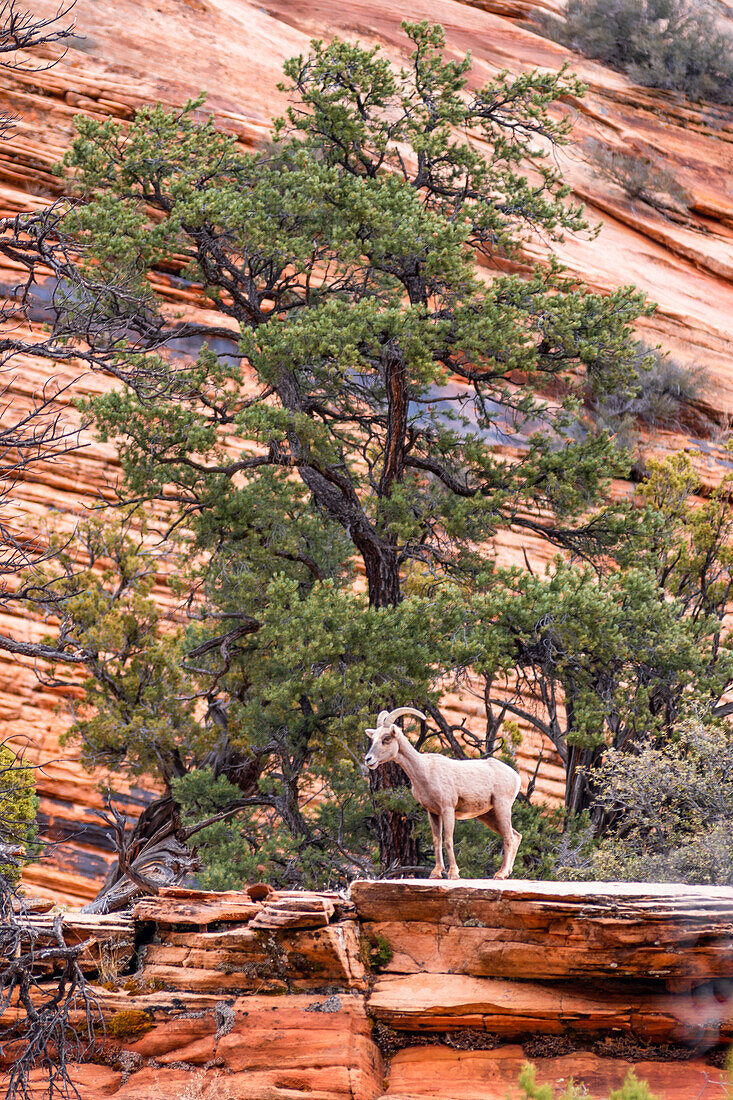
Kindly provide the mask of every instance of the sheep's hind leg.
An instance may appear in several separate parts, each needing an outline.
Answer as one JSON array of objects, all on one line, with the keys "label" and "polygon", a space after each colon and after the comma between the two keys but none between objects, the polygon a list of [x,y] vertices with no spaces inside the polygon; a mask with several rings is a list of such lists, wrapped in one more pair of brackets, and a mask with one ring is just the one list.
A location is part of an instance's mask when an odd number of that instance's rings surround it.
[{"label": "sheep's hind leg", "polygon": [[429,877],[432,878],[442,878],[445,870],[444,866],[442,848],[442,819],[440,815],[428,811],[432,834],[435,854],[435,866]]},{"label": "sheep's hind leg", "polygon": [[446,851],[448,859],[448,868],[447,877],[450,879],[456,879],[460,878],[460,873],[455,858],[454,851],[453,838],[455,822],[455,812],[452,807],[443,811],[442,818]]},{"label": "sheep's hind leg", "polygon": [[500,806],[498,815],[495,808],[477,817],[502,838],[503,846],[503,860],[500,869],[493,877],[497,879],[505,879],[511,874],[518,849],[522,838],[522,834],[513,829],[511,822],[511,808],[503,813]]}]

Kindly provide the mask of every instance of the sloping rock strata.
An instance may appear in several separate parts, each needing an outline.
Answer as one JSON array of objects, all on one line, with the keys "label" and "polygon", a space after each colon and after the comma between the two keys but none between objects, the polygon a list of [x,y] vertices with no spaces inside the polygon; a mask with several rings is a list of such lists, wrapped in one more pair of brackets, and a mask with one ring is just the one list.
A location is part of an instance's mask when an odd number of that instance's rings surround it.
[{"label": "sloping rock strata", "polygon": [[[570,271],[601,292],[634,281],[660,304],[658,312],[644,324],[644,336],[687,362],[703,363],[710,370],[703,406],[722,423],[733,413],[730,335],[733,322],[733,198],[730,189],[731,112],[638,86],[534,32],[527,21],[540,10],[557,10],[558,0],[414,0],[408,18],[437,21],[445,25],[449,49],[456,57],[472,50],[476,85],[504,67],[516,73],[536,66],[557,70],[567,58],[590,87],[586,99],[574,103],[576,145],[561,157],[574,193],[588,202],[591,219],[605,222],[599,242],[567,239],[560,252]],[[397,65],[405,61],[404,5],[373,0],[268,0],[163,0],[143,8],[133,0],[77,0],[77,37],[58,65],[48,70],[0,73],[0,108],[19,117],[11,141],[0,144],[0,212],[10,215],[51,202],[61,187],[52,169],[69,145],[76,116],[129,120],[140,107],[154,101],[179,105],[206,88],[219,124],[249,148],[266,141],[271,117],[283,111],[285,98],[278,87],[283,59],[307,50],[309,38],[339,35],[382,47]],[[110,841],[91,811],[102,806],[96,780],[81,768],[74,748],[59,748],[58,738],[70,721],[69,704],[79,695],[77,686],[37,682],[33,666],[0,654],[0,734],[26,746],[30,763],[45,765],[37,774],[45,834],[58,845],[47,862],[31,869],[26,878],[34,891],[75,905],[94,896],[112,856]],[[78,512],[109,492],[119,470],[114,448],[83,434],[79,451],[33,470],[16,484],[14,512],[5,517],[22,538],[43,537],[42,522],[51,513],[72,528]],[[593,177],[581,149],[588,137],[657,157],[691,196],[684,226]],[[729,460],[714,443],[677,430],[657,433],[659,451],[691,449],[704,491],[717,482],[721,463]],[[5,380],[8,407],[25,410],[48,379],[48,365],[28,354]],[[497,562],[524,566],[524,554],[541,571],[552,552],[540,539],[509,530],[496,539]],[[73,419],[72,398],[108,389],[110,381],[60,364],[55,375],[63,391],[58,404]],[[195,287],[180,287],[163,271],[153,281],[167,301],[193,318],[202,305]],[[546,743],[536,794],[552,802],[562,798],[564,779],[559,760]],[[0,618],[1,629],[29,642],[43,636],[48,626],[8,610]],[[477,700],[455,696],[445,701],[448,718],[479,730],[482,716]],[[542,745],[540,736],[526,725],[517,763],[530,776]],[[136,815],[151,795],[135,787],[126,792],[130,816]],[[7,293],[18,282],[18,271],[7,265],[0,272],[0,285]],[[34,0],[33,11],[48,18],[56,12],[56,0]],[[154,592],[162,605],[171,599],[162,575]],[[45,319],[41,302],[28,334],[31,339]],[[629,487],[619,482],[614,491],[623,495]]]},{"label": "sloping rock strata", "polygon": [[[557,1083],[573,1075],[596,1098],[622,1082],[629,1062],[582,1049],[592,1039],[641,1045],[650,1055],[636,1066],[662,1100],[720,1097],[724,1076],[703,1054],[733,1040],[733,889],[601,884],[358,881],[347,897],[337,893],[279,892],[260,887],[220,894],[172,889],[138,903],[129,915],[94,916],[36,911],[25,918],[27,941],[42,944],[60,920],[68,942],[90,942],[82,958],[105,1022],[87,1063],[72,1070],[82,1100],[162,1098],[239,1098],[282,1100],[305,1094],[318,1100],[455,1097],[505,1100],[526,1057],[518,1042],[543,1035],[563,1040],[573,1052],[539,1060],[539,1079]],[[445,953],[443,943],[466,932],[479,957],[493,958],[491,977],[476,975],[469,953]],[[402,1033],[404,1049],[390,1051],[379,1036]],[[538,973],[537,959],[543,940],[554,965]],[[503,935],[518,946],[511,956],[495,953]],[[660,1043],[680,1062],[654,1061]],[[2,1019],[4,1026],[18,1018],[17,1006],[10,1006]],[[588,942],[571,966],[571,946]],[[414,962],[423,956],[432,960],[432,969]],[[4,1051],[5,1065],[14,1053],[10,1043]],[[44,1083],[35,1075],[39,1098]],[[528,948],[521,966],[520,944]]]}]

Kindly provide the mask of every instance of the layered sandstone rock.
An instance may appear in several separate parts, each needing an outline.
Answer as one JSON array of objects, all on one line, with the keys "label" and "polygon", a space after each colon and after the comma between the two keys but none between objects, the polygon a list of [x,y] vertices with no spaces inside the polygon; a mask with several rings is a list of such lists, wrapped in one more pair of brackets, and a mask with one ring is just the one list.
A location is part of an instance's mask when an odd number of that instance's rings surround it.
[{"label": "layered sandstone rock", "polygon": [[[520,1094],[515,1082],[526,1059],[521,1048],[515,1046],[489,1051],[458,1051],[444,1047],[431,1048],[429,1059],[423,1047],[401,1051],[392,1061],[388,1089],[383,1100],[443,1100],[447,1097],[459,1097],[463,1100],[512,1100]],[[573,1082],[590,1098],[607,1097],[611,1089],[620,1087],[631,1068],[639,1078],[647,1081],[654,1095],[665,1100],[720,1100],[725,1091],[720,1072],[698,1061],[684,1062],[631,1062],[585,1053],[575,1053],[571,1055],[543,1060],[537,1064],[537,1080],[539,1084],[548,1084],[560,1091]]]},{"label": "layered sandstone rock", "polygon": [[[371,1037],[371,1029],[362,998],[341,995],[337,1004],[300,995],[279,998],[255,996],[227,1003],[224,1020],[217,1013],[218,999],[212,997],[206,1002],[186,996],[187,1017],[156,1024],[142,1040],[107,1044],[107,1055],[128,1068],[123,1070],[97,1065],[74,1066],[73,1078],[82,1100],[113,1096],[118,1100],[205,1100],[290,1100],[304,1096],[318,1100],[372,1100],[383,1092],[383,1066],[380,1054]],[[42,1074],[33,1075],[39,1097],[44,1094]],[[148,1004],[149,1011],[164,1014],[167,1006]],[[129,1008],[110,1014],[111,1025]]]},{"label": "layered sandstone rock", "polygon": [[[633,281],[660,304],[642,333],[688,362],[700,362],[710,370],[705,406],[721,422],[733,412],[733,377],[729,346],[733,307],[732,265],[733,205],[729,176],[733,115],[730,110],[688,103],[682,97],[642,88],[538,35],[529,22],[538,9],[558,7],[557,0],[415,0],[407,13],[403,4],[373,0],[271,0],[265,7],[251,0],[160,0],[143,8],[133,0],[78,0],[75,12],[79,37],[52,70],[0,73],[0,107],[19,116],[11,143],[0,146],[0,214],[24,211],[52,200],[61,187],[52,170],[71,140],[76,115],[129,120],[141,105],[159,100],[176,106],[205,88],[220,124],[250,147],[266,140],[272,115],[282,112],[286,100],[277,86],[283,59],[307,49],[309,38],[339,35],[382,46],[397,65],[406,59],[406,42],[399,25],[404,17],[442,22],[452,55],[472,50],[474,87],[505,67],[515,72],[537,66],[556,69],[567,59],[589,85],[587,99],[570,104],[576,123],[576,144],[561,159],[575,193],[587,202],[591,219],[604,221],[600,240],[567,240],[559,252],[571,271],[602,292]],[[57,743],[80,691],[72,674],[67,684],[38,681],[32,666],[0,654],[0,735],[26,745],[30,761],[44,766],[38,774],[42,823],[55,846],[44,865],[32,869],[26,877],[34,890],[67,902],[88,900],[95,892],[112,856],[110,840],[92,810],[102,807],[97,780],[80,769],[76,749]],[[70,527],[77,515],[106,495],[119,473],[113,448],[83,434],[78,451],[34,470],[16,485],[12,518],[19,534],[43,537],[42,524],[49,515]],[[594,177],[583,158],[583,142],[589,137],[655,157],[673,171],[692,198],[683,225],[673,221]],[[564,776],[558,757],[528,726],[517,759],[527,782],[541,748],[545,750],[536,793],[551,802],[563,798]],[[664,431],[655,443],[661,451],[691,448],[705,488],[716,483],[725,457],[713,442]],[[495,540],[499,562],[544,566],[552,552],[540,539],[508,530]],[[27,408],[48,378],[47,364],[28,355],[8,383],[14,410]],[[72,397],[105,389],[109,381],[59,365],[60,406],[69,412]],[[178,286],[166,273],[158,273],[153,282],[172,304],[193,314],[201,304],[195,289]],[[30,641],[40,638],[47,626],[12,612],[0,614],[0,628]],[[483,721],[479,704],[468,697],[447,699],[447,715],[478,731]],[[149,797],[149,785],[123,790],[131,817]],[[48,17],[56,11],[55,0],[33,0],[33,11]],[[19,274],[8,266],[0,272],[0,286],[12,288]],[[44,320],[42,299],[34,313],[34,332]],[[165,576],[155,592],[166,603]]]},{"label": "layered sandstone rock", "polygon": [[[619,977],[703,981],[733,973],[733,889],[726,887],[691,887],[682,885],[621,883],[491,882],[461,880],[414,882],[407,893],[399,881],[354,882],[351,894],[366,932],[387,939],[393,953],[385,968],[390,973],[459,973],[505,978],[566,979],[581,975],[596,978]],[[442,933],[435,937],[436,923]]]},{"label": "layered sandstone rock", "polygon": [[[518,1043],[532,1043],[540,1081],[562,1084],[572,1075],[594,1099],[622,1083],[635,1048],[637,1070],[662,1100],[720,1095],[724,1075],[698,1054],[733,1039],[733,953],[730,949],[733,889],[656,888],[587,884],[575,891],[556,883],[434,884],[403,882],[354,882],[349,899],[337,894],[251,890],[218,895],[174,889],[140,902],[130,915],[102,916],[67,913],[62,920],[66,941],[88,944],[81,959],[105,1024],[84,1065],[72,1070],[82,1100],[176,1097],[196,1083],[190,1098],[280,1100],[304,1094],[324,1100],[429,1099],[433,1097],[502,1098],[513,1094],[526,1053]],[[497,977],[477,977],[469,956],[442,956],[442,941],[456,928],[470,934],[477,957],[492,958]],[[27,936],[40,945],[53,934],[54,913],[35,912],[27,920]],[[672,943],[676,944],[675,980],[653,980],[652,971]],[[593,946],[580,964],[567,965],[560,948],[585,936]],[[539,981],[536,947],[544,938],[546,954],[559,957],[550,977]],[[522,936],[528,949],[503,966],[497,946]],[[403,947],[395,951],[386,933],[396,936],[398,907],[404,914]],[[433,969],[415,965],[431,937]],[[409,946],[416,914],[421,918],[420,942]],[[550,1057],[537,1057],[537,1040],[546,1035]],[[658,1043],[675,1064],[653,1059]],[[19,1017],[15,1005],[4,1013],[2,1025]],[[689,940],[688,926],[698,929],[700,945]],[[640,960],[651,950],[650,970],[646,973]],[[607,927],[608,937],[596,936],[600,923]],[[13,1058],[13,1044],[5,1047],[5,1059]],[[556,1057],[552,1041],[566,1048]],[[72,1021],[82,1022],[79,1004]]]},{"label": "layered sandstone rock", "polygon": [[145,948],[140,980],[160,988],[179,990],[182,986],[194,992],[259,992],[284,993],[333,985],[340,989],[364,990],[367,984],[354,905],[335,893],[272,892],[261,901],[253,901],[249,894],[234,892],[205,899],[192,894],[188,901],[182,900],[183,890],[174,891],[137,903],[132,914],[137,922],[151,922],[155,927],[155,941]]}]

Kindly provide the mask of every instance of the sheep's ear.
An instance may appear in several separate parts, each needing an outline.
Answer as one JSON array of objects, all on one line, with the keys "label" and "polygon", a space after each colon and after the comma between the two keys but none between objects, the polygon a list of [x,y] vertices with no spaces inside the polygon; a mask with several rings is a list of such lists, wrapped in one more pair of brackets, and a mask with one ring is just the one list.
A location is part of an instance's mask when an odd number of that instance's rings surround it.
[{"label": "sheep's ear", "polygon": [[374,728],[365,728],[365,733],[373,740],[379,731]]}]

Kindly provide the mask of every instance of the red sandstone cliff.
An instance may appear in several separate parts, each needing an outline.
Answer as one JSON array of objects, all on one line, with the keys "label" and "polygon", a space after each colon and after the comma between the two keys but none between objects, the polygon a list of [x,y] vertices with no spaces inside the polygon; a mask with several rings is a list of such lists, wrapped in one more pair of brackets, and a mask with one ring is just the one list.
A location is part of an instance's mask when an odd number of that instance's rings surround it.
[{"label": "red sandstone cliff", "polygon": [[[622,1084],[631,1063],[662,1100],[717,1100],[726,1089],[718,1051],[733,1038],[731,1008],[733,889],[596,883],[353,882],[350,894],[248,891],[214,894],[173,889],[138,903],[131,916],[66,913],[63,925],[67,943],[87,943],[81,962],[104,1022],[71,1073],[82,1100],[112,1096],[119,1100],[291,1100],[306,1095],[314,1100],[502,1100],[517,1095],[517,1076],[528,1055],[536,1061],[539,1081],[563,1086],[570,1076],[591,1100]],[[25,917],[24,945],[34,936],[38,949],[50,940],[53,917],[41,914]],[[0,1054],[0,1071],[7,1066],[19,1048],[9,1043]],[[34,1096],[42,1096],[43,1074],[33,1072]],[[0,1021],[7,1026],[17,1010],[11,1004]],[[73,1018],[83,1020],[80,1001]]]},{"label": "red sandstone cliff", "polygon": [[[9,214],[48,201],[59,187],[50,170],[70,141],[75,114],[129,118],[141,104],[157,100],[176,105],[205,88],[221,125],[250,145],[266,138],[271,116],[283,110],[283,96],[276,88],[283,59],[306,48],[309,38],[338,34],[381,45],[398,63],[406,54],[400,19],[429,19],[445,25],[449,47],[458,56],[473,51],[473,83],[481,83],[501,68],[558,67],[566,58],[589,85],[587,98],[575,104],[577,144],[563,154],[563,167],[593,220],[604,221],[600,241],[571,240],[559,249],[564,262],[593,288],[604,290],[633,281],[660,305],[655,315],[644,324],[644,335],[685,361],[703,364],[709,372],[708,407],[721,422],[733,414],[733,366],[729,352],[733,316],[733,193],[729,171],[733,158],[733,111],[686,103],[681,97],[647,90],[537,35],[526,17],[551,3],[526,0],[414,0],[408,11],[392,0],[266,0],[159,0],[143,7],[132,0],[79,0],[75,11],[80,36],[55,68],[41,73],[5,73],[0,80],[0,107],[20,116],[11,142],[0,147],[0,213]],[[67,901],[92,896],[108,858],[103,834],[88,811],[100,803],[93,778],[81,771],[72,751],[57,747],[75,691],[39,683],[32,668],[0,656],[0,734],[28,741],[30,758],[45,765],[39,775],[41,809],[53,838],[65,841],[46,865],[28,872],[34,889]],[[50,510],[72,519],[115,479],[114,449],[85,437],[81,449],[48,467],[38,467],[15,490],[14,521],[21,532],[35,531]],[[587,137],[658,157],[691,195],[689,219],[681,226],[592,176],[579,150]],[[663,449],[692,448],[704,485],[716,482],[721,455],[713,443],[662,432],[657,445]],[[24,408],[47,377],[46,365],[27,358],[9,386],[14,405]],[[74,394],[103,388],[105,380],[59,368],[59,382],[71,383],[60,399],[66,406]],[[537,790],[549,799],[562,794],[561,768],[550,758]],[[0,615],[0,628],[33,639],[45,631],[41,623]],[[162,275],[159,288],[186,309],[196,309],[195,294],[169,286]],[[496,544],[502,560],[519,559],[520,540],[509,531]],[[544,561],[548,549],[522,535],[521,543],[534,561]],[[529,732],[519,760],[528,769],[539,747]],[[34,11],[46,16],[56,9],[51,0],[34,0]],[[16,273],[6,268],[0,274],[3,287],[13,286]],[[455,698],[452,703],[472,716],[472,703]],[[131,806],[145,800],[145,791],[131,791]],[[162,577],[158,597],[167,599]]]}]

